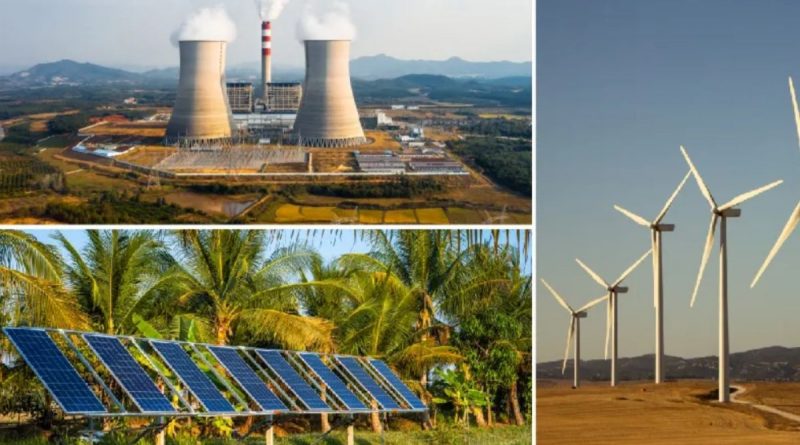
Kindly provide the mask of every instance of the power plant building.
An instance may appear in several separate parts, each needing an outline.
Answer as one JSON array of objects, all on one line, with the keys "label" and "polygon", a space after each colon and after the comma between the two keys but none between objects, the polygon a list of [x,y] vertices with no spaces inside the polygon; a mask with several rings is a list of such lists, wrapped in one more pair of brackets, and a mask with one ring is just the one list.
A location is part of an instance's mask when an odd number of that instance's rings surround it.
[{"label": "power plant building", "polygon": [[350,41],[342,40],[306,40],[305,44],[306,56],[306,73],[303,88],[303,95],[294,128],[295,134],[299,139],[301,144],[314,147],[339,148],[360,145],[366,143],[352,89],[349,66],[350,52]]},{"label": "power plant building", "polygon": [[179,45],[180,51],[180,77],[176,101],[166,132],[166,142],[187,145],[230,143],[234,127],[231,109],[226,89],[225,77],[226,55],[226,41],[180,41]]},{"label": "power plant building", "polygon": [[254,103],[254,88],[252,83],[246,82],[229,82],[227,85],[227,93],[231,110],[234,113],[248,113],[252,112]]},{"label": "power plant building", "polygon": [[270,82],[265,84],[266,92],[266,98],[265,102],[266,112],[273,113],[297,113],[302,99],[302,85],[299,83],[286,83]]}]

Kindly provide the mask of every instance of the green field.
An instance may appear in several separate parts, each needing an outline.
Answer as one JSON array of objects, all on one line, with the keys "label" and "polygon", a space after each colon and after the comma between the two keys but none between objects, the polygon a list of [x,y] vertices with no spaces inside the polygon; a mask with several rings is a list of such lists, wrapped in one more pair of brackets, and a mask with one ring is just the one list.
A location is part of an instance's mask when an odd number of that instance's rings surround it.
[{"label": "green field", "polygon": [[[433,444],[452,445],[464,444],[477,445],[505,445],[530,444],[532,439],[531,429],[530,425],[522,427],[504,426],[486,429],[473,428],[469,429],[444,428],[431,431],[402,432],[392,431],[386,432],[382,438],[380,434],[359,431],[355,432],[355,443],[359,445],[374,444],[399,445]],[[330,434],[322,441],[318,442],[321,434],[302,434],[275,438],[275,445],[310,445],[315,443],[329,445],[344,445],[346,441],[345,432],[337,431]],[[167,438],[167,445],[178,445],[201,444],[205,445],[264,444],[263,436],[254,436],[244,442],[228,439],[208,439],[200,441],[192,437],[178,438]],[[0,438],[0,445],[46,445],[54,442],[42,437],[10,438]],[[108,438],[97,443],[112,445],[128,443],[133,437],[113,440]],[[75,439],[62,442],[68,444],[89,443]],[[154,443],[150,440],[140,440],[138,445],[148,445]]]}]

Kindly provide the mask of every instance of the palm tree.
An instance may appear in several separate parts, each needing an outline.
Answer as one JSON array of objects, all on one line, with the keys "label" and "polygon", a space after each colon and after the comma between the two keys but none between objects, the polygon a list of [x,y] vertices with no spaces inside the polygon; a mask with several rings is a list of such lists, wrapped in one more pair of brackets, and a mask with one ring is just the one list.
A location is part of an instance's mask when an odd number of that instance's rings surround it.
[{"label": "palm tree", "polygon": [[66,281],[82,307],[99,330],[108,334],[127,333],[134,329],[133,316],[154,300],[169,282],[167,271],[173,266],[172,261],[162,244],[152,232],[111,230],[107,231],[87,230],[88,243],[81,252],[75,248],[61,232],[57,233],[54,237],[68,253],[69,262],[65,270]]},{"label": "palm tree", "polygon": [[4,307],[9,308],[10,323],[63,328],[84,328],[87,324],[87,320],[73,297],[64,286],[62,280],[63,262],[54,247],[41,242],[32,235],[16,230],[0,230],[0,294]]},{"label": "palm tree", "polygon": [[316,282],[292,283],[291,279],[307,266],[316,254],[301,246],[277,249],[271,256],[266,256],[266,245],[263,231],[193,231],[176,232],[173,237],[178,256],[176,266],[171,276],[178,291],[178,302],[189,313],[206,320],[211,327],[214,341],[218,344],[225,344],[233,338],[244,344],[274,344],[290,349],[327,351],[332,349],[331,331],[333,327],[328,321],[315,317],[303,317],[292,292],[298,288],[316,286]]}]

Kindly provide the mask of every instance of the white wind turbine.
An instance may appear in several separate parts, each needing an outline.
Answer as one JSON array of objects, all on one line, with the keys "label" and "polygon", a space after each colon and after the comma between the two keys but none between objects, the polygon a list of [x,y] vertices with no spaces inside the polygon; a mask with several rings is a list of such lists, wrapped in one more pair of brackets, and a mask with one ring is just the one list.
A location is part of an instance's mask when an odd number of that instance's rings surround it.
[{"label": "white wind turbine", "polygon": [[691,175],[689,170],[654,220],[650,221],[618,205],[614,205],[615,209],[636,223],[649,229],[651,233],[651,242],[653,266],[653,293],[655,313],[655,384],[662,383],[664,378],[664,369],[663,365],[664,353],[663,322],[663,279],[662,256],[662,232],[673,232],[676,226],[672,224],[661,224],[677,196]]},{"label": "white wind turbine", "polygon": [[[755,286],[779,250],[796,228],[800,222],[800,203],[799,201],[771,250],[758,271],[751,284],[751,289]],[[797,101],[796,94],[792,78],[789,76],[789,86],[799,144],[800,144],[800,108]]]},{"label": "white wind turbine", "polygon": [[652,253],[652,249],[648,251],[625,271],[618,279],[611,284],[608,283],[579,259],[575,261],[588,273],[591,278],[607,291],[607,316],[605,346],[605,358],[608,359],[608,354],[609,334],[611,337],[611,346],[612,344],[610,381],[611,386],[616,386],[617,380],[618,338],[618,307],[617,300],[619,294],[628,292],[628,288],[620,286],[625,279]]},{"label": "white wind turbine", "polygon": [[737,206],[779,185],[784,181],[779,180],[764,186],[742,194],[721,206],[717,204],[695,166],[692,162],[685,148],[681,146],[681,151],[693,174],[701,192],[708,202],[711,208],[711,219],[709,229],[704,248],[699,271],[693,292],[690,307],[694,304],[707,262],[710,256],[713,245],[717,223],[720,227],[719,243],[720,247],[719,280],[719,359],[718,398],[721,403],[730,401],[729,392],[729,371],[728,367],[729,359],[728,317],[727,296],[727,219],[733,217],[741,217],[741,210]]},{"label": "white wind turbine", "polygon": [[562,367],[562,375],[565,371],[571,343],[573,347],[573,388],[578,388],[580,383],[580,376],[579,372],[580,364],[580,319],[588,317],[587,310],[609,298],[605,295],[588,303],[576,311],[559,295],[557,291],[553,288],[542,278],[543,284],[560,305],[570,313],[570,322],[566,341],[566,345]]}]

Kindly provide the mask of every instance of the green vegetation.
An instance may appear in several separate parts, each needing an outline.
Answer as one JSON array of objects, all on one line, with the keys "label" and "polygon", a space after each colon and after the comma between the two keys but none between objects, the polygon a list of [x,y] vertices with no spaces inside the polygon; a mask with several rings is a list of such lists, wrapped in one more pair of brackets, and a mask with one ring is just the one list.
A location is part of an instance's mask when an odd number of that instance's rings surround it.
[{"label": "green vegetation", "polygon": [[428,195],[441,192],[444,188],[441,182],[431,178],[412,178],[403,177],[394,181],[381,183],[355,183],[342,185],[334,184],[328,184],[312,185],[307,187],[308,193],[315,195],[348,198],[409,198]]},{"label": "green vegetation", "polygon": [[[61,249],[45,244],[25,232],[0,230],[0,275],[5,291],[0,296],[2,324],[69,328],[119,334],[372,356],[386,360],[432,409],[422,426],[400,416],[391,416],[387,443],[460,443],[464,440],[489,440],[499,443],[529,443],[531,402],[514,388],[531,388],[531,277],[521,273],[518,250],[498,243],[500,234],[493,231],[494,243],[471,232],[439,231],[363,231],[358,235],[372,246],[370,253],[349,253],[325,262],[313,246],[337,243],[337,232],[227,231],[87,231],[88,243],[80,250],[61,234],[54,236]],[[71,437],[86,424],[57,418],[45,392],[6,342],[0,342],[0,351],[9,359],[0,364],[0,412],[10,416],[25,415],[25,426],[14,430],[35,444],[38,434],[23,435],[25,430],[40,429]],[[246,428],[248,419],[174,420],[169,428],[170,443],[197,443],[198,436],[209,440],[202,443],[225,443],[234,429]],[[308,443],[317,437],[309,435],[332,424],[327,415],[277,420],[306,435],[295,435],[278,443]],[[365,429],[380,432],[381,422],[376,413],[359,423],[359,435],[369,442],[378,442],[380,436],[361,433]],[[126,420],[114,420],[114,431],[124,431]],[[334,434],[328,443],[339,443],[340,435]],[[486,427],[479,431],[467,428],[467,424]]]},{"label": "green vegetation", "polygon": [[530,142],[494,138],[470,137],[462,141],[454,141],[449,143],[451,148],[458,154],[474,163],[496,182],[520,194],[528,196],[532,195],[532,146]]},{"label": "green vegetation", "polygon": [[20,193],[41,190],[49,190],[57,192],[65,191],[66,186],[63,173],[54,167],[31,156],[19,155],[8,155],[0,154],[0,196],[12,196]]},{"label": "green vegetation", "polygon": [[470,121],[466,126],[461,127],[462,130],[470,134],[498,137],[496,136],[530,139],[532,138],[532,125],[529,121],[520,119],[493,118],[491,119],[479,119]]},{"label": "green vegetation", "polygon": [[78,204],[57,202],[48,204],[42,213],[34,216],[46,218],[68,224],[165,224],[174,223],[177,217],[191,211],[167,203],[163,201],[151,203],[141,201],[137,196],[129,197],[112,192],[104,192],[85,203]]}]

